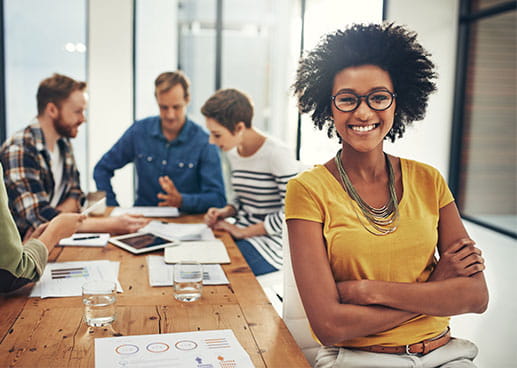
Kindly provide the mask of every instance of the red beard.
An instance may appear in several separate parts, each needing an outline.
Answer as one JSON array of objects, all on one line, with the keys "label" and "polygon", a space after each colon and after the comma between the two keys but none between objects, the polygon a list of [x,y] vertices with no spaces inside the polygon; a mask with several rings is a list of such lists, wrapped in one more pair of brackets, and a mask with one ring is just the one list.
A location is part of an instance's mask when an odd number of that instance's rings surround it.
[{"label": "red beard", "polygon": [[62,117],[61,112],[59,112],[59,114],[57,118],[53,120],[55,130],[61,137],[74,138],[76,138],[75,137],[77,133],[75,129],[76,129],[76,125],[71,126],[66,124],[65,123]]}]

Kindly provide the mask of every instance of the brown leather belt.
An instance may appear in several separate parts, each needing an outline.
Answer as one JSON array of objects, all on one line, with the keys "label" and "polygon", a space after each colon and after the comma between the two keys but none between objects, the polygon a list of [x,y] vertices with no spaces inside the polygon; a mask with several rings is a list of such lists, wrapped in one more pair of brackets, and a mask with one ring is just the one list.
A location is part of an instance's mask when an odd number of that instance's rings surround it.
[{"label": "brown leather belt", "polygon": [[419,354],[424,355],[438,348],[443,346],[449,342],[451,338],[451,335],[449,329],[441,335],[435,338],[426,340],[416,343],[408,345],[402,346],[387,346],[375,345],[363,347],[354,347],[354,349],[378,353],[399,354],[405,353],[410,355]]}]

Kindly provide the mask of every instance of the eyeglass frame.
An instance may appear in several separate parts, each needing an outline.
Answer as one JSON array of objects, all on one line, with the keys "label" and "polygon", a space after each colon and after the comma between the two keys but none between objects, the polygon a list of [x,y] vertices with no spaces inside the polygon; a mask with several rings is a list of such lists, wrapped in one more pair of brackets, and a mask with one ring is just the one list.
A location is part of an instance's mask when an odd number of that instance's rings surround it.
[{"label": "eyeglass frame", "polygon": [[[336,109],[342,112],[352,112],[356,110],[361,104],[364,98],[364,100],[369,108],[375,111],[385,111],[391,107],[397,95],[397,94],[386,89],[380,90],[375,90],[365,95],[359,95],[355,93],[350,91],[344,92],[340,92],[335,95],[332,95],[331,98]],[[386,108],[381,109],[377,109],[371,106],[369,102],[368,97],[375,93],[379,92],[387,92],[392,98],[389,104]],[[349,94],[353,95],[358,99],[358,103],[353,109],[349,110],[343,110],[338,107],[336,103],[336,97],[343,94]]]}]

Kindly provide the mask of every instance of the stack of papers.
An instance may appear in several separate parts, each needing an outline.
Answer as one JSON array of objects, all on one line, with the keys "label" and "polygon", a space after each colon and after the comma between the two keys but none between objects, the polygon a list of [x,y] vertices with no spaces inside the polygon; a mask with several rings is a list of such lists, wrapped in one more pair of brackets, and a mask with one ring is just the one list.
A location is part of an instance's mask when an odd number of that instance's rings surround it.
[{"label": "stack of papers", "polygon": [[170,207],[162,206],[164,207],[157,206],[153,207],[141,206],[125,208],[118,207],[114,208],[110,215],[111,216],[119,216],[125,214],[131,214],[142,215],[145,217],[178,217],[179,213],[178,208],[174,207]]},{"label": "stack of papers", "polygon": [[78,246],[101,247],[106,246],[108,242],[110,237],[110,233],[74,233],[71,237],[62,239],[57,245],[64,246]]},{"label": "stack of papers", "polygon": [[[160,256],[147,256],[147,260],[149,275],[149,281],[151,286],[172,286],[173,282],[173,277],[174,265],[164,263],[164,257]],[[217,264],[210,265],[203,265],[203,285],[209,285],[230,284],[221,266]]]},{"label": "stack of papers", "polygon": [[50,297],[57,297],[78,296],[82,295],[82,286],[85,282],[93,280],[107,280],[116,282],[118,292],[123,292],[122,288],[118,280],[119,262],[115,262],[106,260],[100,260],[96,261],[80,261],[70,262],[48,263],[41,278],[36,284],[33,289],[30,296],[43,298]]},{"label": "stack of papers", "polygon": [[215,237],[211,229],[205,224],[186,224],[170,223],[153,220],[149,222],[150,223],[138,231],[143,232],[148,232],[166,238],[175,239],[183,241],[206,240],[215,240]]},{"label": "stack of papers", "polygon": [[253,368],[254,366],[249,356],[235,336],[232,330],[222,330],[200,331],[162,334],[112,337],[95,339],[95,368],[128,367],[164,367],[231,368]]}]

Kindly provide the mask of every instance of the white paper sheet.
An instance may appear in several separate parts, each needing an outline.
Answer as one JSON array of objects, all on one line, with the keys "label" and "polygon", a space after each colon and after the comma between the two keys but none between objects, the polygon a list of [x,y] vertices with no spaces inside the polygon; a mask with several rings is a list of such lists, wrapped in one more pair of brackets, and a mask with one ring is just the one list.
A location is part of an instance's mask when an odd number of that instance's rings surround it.
[{"label": "white paper sheet", "polygon": [[139,231],[145,232],[149,232],[163,237],[176,239],[184,241],[207,240],[215,240],[215,237],[212,231],[207,225],[202,223],[198,224],[189,224],[169,223],[153,220]]},{"label": "white paper sheet", "polygon": [[106,205],[105,207],[106,197],[104,197],[91,205],[88,207],[83,209],[81,213],[83,215],[87,215],[91,213],[96,210],[96,209],[102,207],[105,211]]},{"label": "white paper sheet", "polygon": [[60,246],[80,246],[97,247],[101,247],[106,246],[108,242],[110,237],[110,233],[75,233],[70,237],[62,239],[58,244]]},{"label": "white paper sheet", "polygon": [[144,367],[163,368],[183,368],[187,367],[198,368],[250,368],[254,366],[249,356],[236,338],[232,330],[211,330],[203,331],[161,334],[100,338],[95,338],[95,368],[104,368],[120,367],[129,368]]},{"label": "white paper sheet", "polygon": [[[165,264],[163,256],[154,256],[147,256],[147,260],[150,286],[172,286],[173,282],[173,276],[174,264]],[[209,265],[203,264],[203,285],[209,285],[230,284],[221,266],[217,264],[211,264]]]},{"label": "white paper sheet", "polygon": [[36,284],[31,293],[30,297],[42,297],[40,298],[53,297],[79,296],[83,293],[81,288],[84,283],[91,280],[108,280],[116,282],[118,292],[123,292],[122,288],[118,280],[119,262],[104,260],[96,261],[80,261],[52,263],[48,263],[41,278]]},{"label": "white paper sheet", "polygon": [[142,215],[146,217],[178,217],[179,213],[178,208],[174,207],[166,207],[154,206],[156,207],[148,206],[138,206],[134,207],[126,208],[119,207],[115,207],[109,216],[119,216],[123,214],[137,214]]},{"label": "white paper sheet", "polygon": [[194,260],[203,264],[221,264],[230,263],[231,260],[224,244],[220,239],[214,239],[216,240],[204,241],[195,241],[181,242],[178,246],[169,247],[164,249],[164,258],[166,263],[176,263],[185,260]]}]

